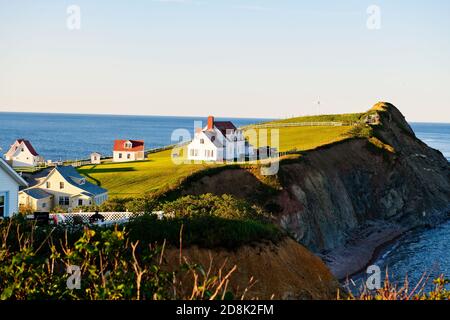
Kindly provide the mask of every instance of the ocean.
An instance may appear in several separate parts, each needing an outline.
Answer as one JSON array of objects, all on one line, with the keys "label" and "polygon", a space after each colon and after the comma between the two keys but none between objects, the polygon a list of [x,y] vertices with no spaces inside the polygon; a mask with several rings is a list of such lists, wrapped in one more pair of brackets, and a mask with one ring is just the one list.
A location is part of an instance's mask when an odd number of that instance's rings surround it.
[{"label": "ocean", "polygon": [[[88,115],[13,113],[0,113],[0,141],[1,153],[5,153],[13,142],[19,138],[29,139],[41,155],[47,159],[58,160],[74,160],[82,158],[87,158],[92,151],[97,151],[105,155],[112,155],[113,139],[145,139],[146,148],[155,148],[172,144],[171,137],[173,130],[180,128],[187,129],[193,135],[195,120],[200,120],[206,123],[206,118],[182,117],[136,116]],[[393,280],[402,282],[407,273],[411,283],[417,282],[424,272],[429,272],[432,278],[443,273],[450,277],[450,222],[434,229],[413,231],[407,234],[394,244],[385,249],[380,255],[375,263],[384,270],[388,268]],[[419,138],[430,146],[439,150],[450,160],[450,124],[411,123],[411,125]],[[238,127],[269,119],[226,119],[233,121]],[[359,275],[353,278],[358,282],[363,279],[364,275]]]},{"label": "ocean", "polygon": [[[450,274],[450,221],[435,228],[429,229],[420,229],[409,232],[380,252],[373,263],[381,268],[384,280],[385,271],[387,271],[392,282],[402,285],[407,275],[410,287],[414,288],[424,275],[430,279],[425,286],[430,289],[432,286],[432,280],[437,278],[442,274],[449,278]],[[450,162],[450,124],[411,123],[411,125],[417,136],[423,141],[431,147],[440,150]],[[351,278],[356,284],[357,289],[351,286],[353,292],[358,292],[357,288],[361,287],[367,278],[366,273],[360,273]]]},{"label": "ocean", "polygon": [[[192,136],[194,132],[194,121],[201,121],[205,125],[207,118],[181,117],[151,116],[94,115],[56,114],[30,113],[0,113],[0,153],[4,154],[18,137],[30,140],[35,149],[45,158],[54,161],[88,159],[91,152],[97,151],[106,156],[112,156],[113,140],[118,139],[131,139],[144,140],[146,149],[158,148],[172,144],[179,141],[171,141],[172,132],[177,129],[187,129]],[[218,118],[215,120],[230,120],[238,127],[263,121],[269,119],[254,119],[232,118],[222,119]]]}]

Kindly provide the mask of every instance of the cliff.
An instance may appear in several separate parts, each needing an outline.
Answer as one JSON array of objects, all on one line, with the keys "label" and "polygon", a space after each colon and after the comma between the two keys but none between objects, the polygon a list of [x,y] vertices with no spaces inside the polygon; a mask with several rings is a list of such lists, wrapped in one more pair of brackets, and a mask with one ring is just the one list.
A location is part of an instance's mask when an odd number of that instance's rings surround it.
[{"label": "cliff", "polygon": [[324,259],[336,277],[342,278],[363,268],[371,259],[377,247],[397,237],[406,231],[419,226],[435,225],[447,218],[450,211],[450,165],[440,152],[429,147],[418,139],[398,109],[389,103],[379,103],[366,113],[378,120],[368,127],[371,131],[370,135],[352,138],[303,153],[299,158],[280,160],[280,168],[276,178],[280,186],[278,190],[270,189],[249,170],[236,168],[225,170],[190,182],[183,187],[183,194],[200,194],[209,192],[219,194],[227,193],[250,200],[263,206],[274,214],[277,223],[292,234],[296,240]]},{"label": "cliff", "polygon": [[[226,273],[234,267],[238,267],[231,277],[229,288],[240,296],[246,288],[250,288],[245,295],[245,299],[336,299],[338,283],[322,261],[292,239],[288,238],[277,244],[265,243],[242,247],[234,251],[230,251],[218,248],[213,250],[195,247],[190,247],[182,251],[183,256],[187,258],[190,263],[200,264],[207,270],[211,263],[211,274],[217,274],[222,267],[222,274]],[[166,251],[165,258],[169,265],[177,265],[179,261],[179,250],[173,248]],[[184,279],[186,293],[192,292],[192,274],[187,274]],[[254,282],[250,287],[249,284],[252,277]]]}]

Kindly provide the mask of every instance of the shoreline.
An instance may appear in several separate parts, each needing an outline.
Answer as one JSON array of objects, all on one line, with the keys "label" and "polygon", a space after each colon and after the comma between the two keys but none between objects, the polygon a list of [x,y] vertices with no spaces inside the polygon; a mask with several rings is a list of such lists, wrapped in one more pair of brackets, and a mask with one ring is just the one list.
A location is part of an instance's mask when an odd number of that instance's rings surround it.
[{"label": "shoreline", "polygon": [[[402,227],[397,224],[390,224],[388,229],[383,232],[377,228],[380,222],[376,222],[375,225],[363,230],[348,242],[359,242],[359,245],[344,245],[333,252],[326,255],[319,255],[324,261],[333,274],[341,284],[345,281],[353,277],[358,274],[364,273],[368,266],[373,264],[378,260],[385,249],[394,244],[409,233],[420,229],[424,231],[435,228],[450,221],[450,219],[445,219],[433,225],[428,224],[424,224],[408,227]],[[366,239],[360,239],[361,233],[364,234],[370,233]],[[350,270],[347,272],[344,270]]]},{"label": "shoreline", "polygon": [[324,261],[338,281],[341,282],[352,277],[357,274],[362,272],[377,259],[382,251],[388,246],[396,241],[414,228],[406,228],[396,224],[392,224],[386,225],[386,222],[376,222],[371,226],[361,231],[345,245],[332,251],[331,253],[320,256]]}]

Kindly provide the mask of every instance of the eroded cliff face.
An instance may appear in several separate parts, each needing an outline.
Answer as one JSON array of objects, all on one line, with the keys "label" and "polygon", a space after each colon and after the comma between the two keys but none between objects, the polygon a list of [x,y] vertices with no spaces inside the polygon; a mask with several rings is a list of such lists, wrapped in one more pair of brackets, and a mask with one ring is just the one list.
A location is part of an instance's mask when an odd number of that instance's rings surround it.
[{"label": "eroded cliff face", "polygon": [[278,179],[281,185],[281,190],[274,192],[267,192],[263,183],[250,173],[243,169],[230,169],[192,183],[184,188],[183,194],[198,194],[210,192],[218,194],[228,193],[257,202],[271,211],[280,225],[294,236],[296,240],[311,250],[322,255],[337,276],[341,277],[357,271],[367,263],[376,247],[396,237],[406,230],[423,225],[433,225],[447,218],[450,211],[450,167],[448,162],[440,152],[429,147],[416,138],[412,130],[400,112],[392,104],[379,104],[370,112],[379,114],[380,124],[373,126],[373,131],[379,141],[394,148],[390,150],[377,147],[366,138],[355,138],[307,152],[298,159],[281,161]]},{"label": "eroded cliff face", "polygon": [[[337,298],[338,283],[323,262],[294,240],[287,238],[277,244],[269,243],[263,243],[242,247],[234,251],[230,251],[218,248],[213,250],[195,247],[191,247],[183,250],[182,255],[187,258],[189,262],[201,265],[207,270],[211,264],[211,274],[217,275],[221,268],[223,276],[236,265],[236,270],[231,276],[228,288],[237,293],[239,299],[245,293],[245,299],[315,299],[333,299]],[[164,255],[169,265],[176,266],[179,262],[179,249],[168,249]],[[183,283],[192,285],[192,274],[188,273],[183,279]],[[188,293],[192,292],[192,287],[187,285],[182,288]]]}]

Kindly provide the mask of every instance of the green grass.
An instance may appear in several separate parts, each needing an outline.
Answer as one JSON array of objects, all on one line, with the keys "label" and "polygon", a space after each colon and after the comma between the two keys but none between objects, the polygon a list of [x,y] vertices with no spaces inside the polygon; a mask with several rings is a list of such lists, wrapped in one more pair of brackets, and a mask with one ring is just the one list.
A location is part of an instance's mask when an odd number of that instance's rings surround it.
[{"label": "green grass", "polygon": [[353,113],[351,114],[339,114],[323,115],[319,115],[305,116],[286,119],[273,121],[270,123],[286,123],[309,122],[358,122],[365,113]]},{"label": "green grass", "polygon": [[149,160],[136,162],[120,163],[107,163],[99,165],[90,165],[84,166],[78,169],[79,172],[87,177],[89,181],[108,189],[110,197],[130,197],[139,196],[149,192],[154,192],[175,187],[181,183],[184,179],[194,173],[212,166],[208,164],[187,164],[177,165],[172,162],[171,155],[171,150],[150,154]]},{"label": "green grass", "polygon": [[349,137],[348,134],[353,127],[351,126],[328,126],[326,127],[291,127],[279,128],[279,136],[280,142],[279,151],[282,152],[295,150],[298,151],[304,151],[313,149],[323,145],[343,140]]},{"label": "green grass", "polygon": [[[206,164],[189,164],[175,165],[171,159],[171,150],[167,150],[150,154],[149,160],[137,162],[119,163],[106,163],[99,165],[89,165],[78,168],[79,172],[87,177],[89,181],[108,189],[110,197],[120,197],[120,198],[141,196],[146,193],[157,193],[173,190],[189,177],[204,170],[219,167],[224,165]],[[320,126],[316,127],[279,127],[279,144],[278,148],[279,152],[292,151],[306,151],[351,137],[354,126]],[[306,121],[338,121],[359,119],[361,114],[294,118],[273,123],[292,122],[301,120]],[[270,130],[269,128],[268,143],[270,144]]]}]

